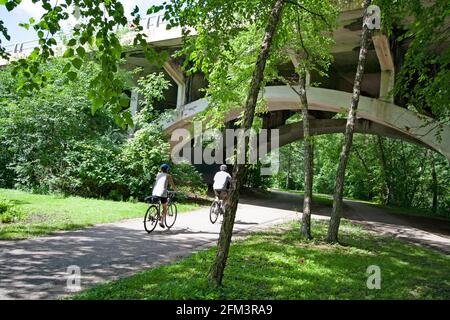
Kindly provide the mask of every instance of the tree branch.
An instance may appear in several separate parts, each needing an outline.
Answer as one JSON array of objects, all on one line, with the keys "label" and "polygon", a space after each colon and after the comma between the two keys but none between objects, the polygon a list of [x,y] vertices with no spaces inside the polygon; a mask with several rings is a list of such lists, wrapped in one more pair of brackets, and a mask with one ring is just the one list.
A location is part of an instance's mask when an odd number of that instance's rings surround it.
[{"label": "tree branch", "polygon": [[323,20],[327,26],[327,27],[331,29],[331,26],[327,20],[324,15],[318,13],[308,9],[302,5],[300,3],[288,0],[285,0],[285,2],[296,6],[303,10],[304,10],[309,13],[313,15],[317,16]]}]

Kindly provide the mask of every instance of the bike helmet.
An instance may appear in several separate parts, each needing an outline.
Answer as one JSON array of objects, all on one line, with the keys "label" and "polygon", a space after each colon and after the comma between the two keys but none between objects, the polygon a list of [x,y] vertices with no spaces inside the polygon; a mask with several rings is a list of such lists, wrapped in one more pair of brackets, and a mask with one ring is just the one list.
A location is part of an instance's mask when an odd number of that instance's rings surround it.
[{"label": "bike helmet", "polygon": [[223,171],[227,171],[227,165],[223,164],[220,166],[220,170]]},{"label": "bike helmet", "polygon": [[164,163],[165,164],[161,164],[160,169],[164,171],[167,171],[169,169],[169,165]]}]

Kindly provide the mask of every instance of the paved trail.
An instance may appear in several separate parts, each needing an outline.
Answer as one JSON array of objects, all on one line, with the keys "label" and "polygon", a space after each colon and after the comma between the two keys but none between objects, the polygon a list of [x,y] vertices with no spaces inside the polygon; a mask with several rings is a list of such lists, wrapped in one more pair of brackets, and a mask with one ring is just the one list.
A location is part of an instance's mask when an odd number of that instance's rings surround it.
[{"label": "paved trail", "polygon": [[[67,289],[67,267],[73,265],[80,267],[82,276],[82,286],[87,287],[99,282],[111,280],[132,274],[145,268],[168,262],[215,244],[220,230],[220,224],[212,225],[209,221],[209,210],[205,208],[181,214],[172,230],[163,230],[158,227],[152,234],[147,234],[143,229],[142,218],[100,225],[76,231],[61,232],[48,236],[34,239],[18,241],[0,241],[0,299],[53,299],[70,293]],[[346,202],[344,216],[380,233],[392,234],[410,241],[437,248],[450,254],[450,227],[417,218],[400,217],[388,214],[383,211],[364,204],[353,202]],[[245,234],[250,231],[297,218],[296,210],[300,208],[301,198],[295,195],[277,192],[273,192],[270,196],[248,196],[243,198],[238,208],[234,233]],[[331,208],[324,206],[319,206],[314,209],[315,218],[327,219]]]},{"label": "paved trail", "polygon": [[[76,231],[60,232],[53,235],[34,239],[18,241],[0,241],[0,299],[52,299],[67,293],[67,267],[73,265],[79,266],[81,270],[83,288],[96,283],[114,279],[135,273],[149,267],[168,262],[214,244],[217,240],[220,229],[220,223],[212,225],[209,220],[209,208],[203,208],[192,212],[179,214],[174,227],[170,231],[159,228],[150,234],[145,233],[142,218],[100,225]],[[288,210],[267,208],[248,204],[239,204],[234,232],[243,234],[255,229],[296,218],[296,213]]]}]

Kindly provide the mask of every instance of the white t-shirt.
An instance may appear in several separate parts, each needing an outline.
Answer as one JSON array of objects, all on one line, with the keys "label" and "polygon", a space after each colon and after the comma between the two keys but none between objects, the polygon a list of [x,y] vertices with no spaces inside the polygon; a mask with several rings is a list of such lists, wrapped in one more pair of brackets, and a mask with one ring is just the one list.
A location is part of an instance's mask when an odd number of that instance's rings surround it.
[{"label": "white t-shirt", "polygon": [[152,195],[154,196],[163,197],[168,197],[167,191],[168,181],[168,174],[166,173],[161,172],[157,174],[154,186],[152,191]]},{"label": "white t-shirt", "polygon": [[227,188],[227,184],[230,180],[231,182],[231,175],[224,171],[220,171],[215,174],[214,179],[213,189],[218,190],[226,190]]}]

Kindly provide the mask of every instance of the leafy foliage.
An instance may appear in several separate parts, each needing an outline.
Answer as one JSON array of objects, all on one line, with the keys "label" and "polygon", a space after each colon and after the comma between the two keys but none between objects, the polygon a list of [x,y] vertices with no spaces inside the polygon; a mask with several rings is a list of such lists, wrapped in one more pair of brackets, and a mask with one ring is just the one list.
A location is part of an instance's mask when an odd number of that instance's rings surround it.
[{"label": "leafy foliage", "polygon": [[[68,81],[75,81],[83,64],[90,59],[94,59],[101,67],[96,75],[89,80],[88,98],[93,102],[91,107],[93,112],[102,107],[108,107],[112,112],[118,125],[131,124],[131,117],[127,109],[128,97],[122,93],[124,88],[119,75],[119,65],[122,59],[123,46],[115,31],[119,27],[128,27],[128,22],[122,3],[117,0],[102,1],[98,0],[65,0],[52,4],[50,0],[32,0],[36,5],[40,5],[45,12],[39,21],[32,19],[27,23],[22,23],[21,26],[27,29],[33,28],[39,39],[39,44],[27,58],[22,58],[12,62],[12,75],[17,78],[17,89],[24,94],[43,88],[47,84],[48,74],[43,71],[42,67],[48,60],[56,55],[58,44],[56,40],[57,36],[61,31],[62,22],[68,19],[70,15],[74,15],[78,20],[76,25],[66,40],[66,47],[62,56],[70,60],[60,69],[67,74]],[[133,46],[142,48],[146,57],[153,62],[160,63],[167,55],[158,53],[147,43],[140,21],[139,8],[137,7],[132,11],[133,35]],[[8,11],[12,11],[22,1],[16,0],[0,1]],[[0,32],[5,38],[11,39],[1,20],[0,22]],[[0,44],[0,56],[6,57],[5,48]]]},{"label": "leafy foliage", "polygon": [[448,30],[448,20],[450,13],[450,6],[447,0],[438,0],[428,3],[418,0],[398,1],[380,0],[376,2],[381,6],[385,31],[393,37],[393,30],[400,28],[397,22],[407,18],[411,21],[396,40],[401,43],[407,43],[407,48],[402,66],[396,77],[396,82],[393,94],[400,95],[409,104],[411,109],[422,114],[431,116],[442,124],[450,124],[450,94],[448,86],[450,82],[450,47],[444,44],[450,40],[450,34]]},{"label": "leafy foliage", "polygon": [[[31,96],[18,96],[15,91],[15,79],[11,79],[7,70],[0,72],[0,146],[2,151],[0,158],[0,186],[21,188],[46,193],[61,193],[91,197],[99,197],[120,200],[127,199],[131,197],[141,199],[148,195],[161,162],[169,162],[169,145],[163,135],[161,128],[157,125],[159,114],[153,111],[152,103],[163,97],[162,93],[167,87],[167,81],[160,75],[150,75],[139,81],[139,92],[147,92],[138,117],[139,128],[132,137],[115,123],[115,116],[111,111],[103,109],[91,115],[91,101],[86,97],[89,90],[89,79],[96,77],[99,71],[99,66],[93,62],[84,64],[80,71],[82,77],[73,82],[66,83],[60,68],[68,59],[57,59],[44,66],[51,76],[46,87]],[[195,192],[204,192],[203,183],[200,174],[189,166],[181,165],[174,175],[175,182]],[[120,77],[123,87],[130,87],[129,81],[131,74],[122,71]]]},{"label": "leafy foliage", "polygon": [[18,221],[24,218],[25,216],[24,212],[17,208],[14,204],[9,201],[0,199],[0,222],[3,223],[10,223]]},{"label": "leafy foliage", "polygon": [[[442,156],[418,146],[391,139],[385,139],[381,140],[386,161],[384,169],[376,136],[356,134],[354,138],[354,147],[349,160],[349,165],[346,171],[344,195],[348,198],[366,200],[408,208],[418,208],[432,215],[433,181],[432,169],[434,162],[437,179],[437,215],[450,216],[450,190],[447,182],[450,178],[450,167],[448,161]],[[315,193],[329,194],[333,193],[335,175],[342,137],[337,134],[315,137],[315,153],[314,182],[313,189]],[[303,168],[301,160],[302,155],[300,151],[302,141],[297,143],[281,147],[280,154],[280,172],[272,179],[272,187],[286,189],[286,175],[290,175],[289,189],[303,190]],[[385,200],[385,185],[387,181],[389,188],[389,199]],[[291,152],[296,158],[289,168],[288,163]]]}]

